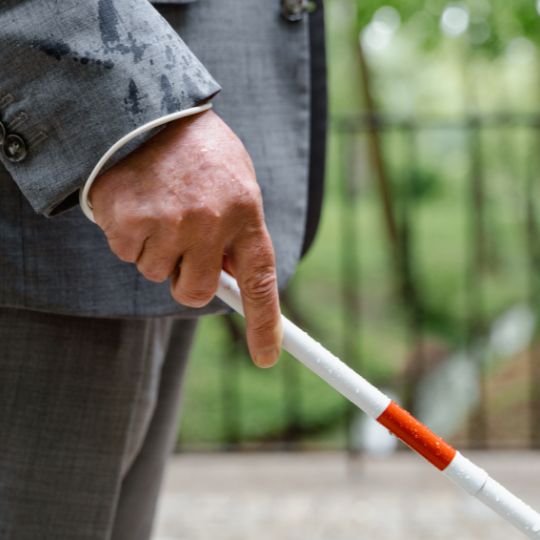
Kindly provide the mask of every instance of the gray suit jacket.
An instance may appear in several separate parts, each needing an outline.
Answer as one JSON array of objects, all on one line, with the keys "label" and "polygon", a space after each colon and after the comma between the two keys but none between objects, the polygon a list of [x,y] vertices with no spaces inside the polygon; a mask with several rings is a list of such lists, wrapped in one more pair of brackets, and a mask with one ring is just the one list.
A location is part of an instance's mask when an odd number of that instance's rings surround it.
[{"label": "gray suit jacket", "polygon": [[[131,317],[173,314],[196,315],[221,309],[217,301],[202,310],[191,310],[177,304],[170,297],[168,284],[153,284],[139,275],[134,266],[121,262],[111,253],[100,229],[84,217],[76,204],[76,193],[99,158],[118,138],[147,121],[214,96],[215,109],[241,137],[253,159],[263,194],[267,223],[275,245],[280,283],[285,283],[295,269],[306,235],[306,222],[317,222],[319,191],[309,184],[309,167],[320,172],[321,164],[310,153],[311,101],[310,23],[307,17],[293,24],[279,16],[280,0],[173,0],[150,3],[145,0],[10,0],[0,6],[0,62],[3,67],[0,83],[0,119],[17,144],[9,146],[5,138],[0,160],[0,305],[78,315]],[[143,141],[138,141],[114,157],[112,164]],[[315,210],[308,208],[309,192],[315,192]]]}]

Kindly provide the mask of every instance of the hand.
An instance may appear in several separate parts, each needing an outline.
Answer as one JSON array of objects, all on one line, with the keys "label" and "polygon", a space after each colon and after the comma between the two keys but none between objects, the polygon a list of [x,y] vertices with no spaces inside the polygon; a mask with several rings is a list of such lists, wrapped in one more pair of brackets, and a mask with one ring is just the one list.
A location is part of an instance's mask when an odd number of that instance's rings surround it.
[{"label": "hand", "polygon": [[252,162],[242,143],[216,113],[209,111],[172,123],[98,178],[89,192],[96,222],[104,231],[112,251],[123,261],[136,263],[138,270],[150,281],[162,282],[171,276],[171,294],[177,302],[192,307],[203,307],[214,297],[223,263],[237,278],[242,295],[247,324],[247,337],[249,349],[254,362],[261,367],[269,367],[278,360],[282,335],[273,247],[264,220],[262,201]]}]

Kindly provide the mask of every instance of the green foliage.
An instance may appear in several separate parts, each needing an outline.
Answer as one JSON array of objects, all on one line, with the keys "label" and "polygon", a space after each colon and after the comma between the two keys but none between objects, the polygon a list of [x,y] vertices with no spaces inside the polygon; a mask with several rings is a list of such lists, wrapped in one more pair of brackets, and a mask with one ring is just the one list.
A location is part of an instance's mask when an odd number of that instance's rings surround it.
[{"label": "green foliage", "polygon": [[[445,0],[387,0],[383,2],[372,0],[357,0],[357,29],[364,28],[372,19],[375,13],[383,6],[390,6],[398,12],[404,25],[413,25],[420,44],[427,49],[437,47],[445,37],[440,27],[440,21],[445,8],[452,5],[464,7],[469,13],[470,19],[469,29],[465,36],[472,48],[494,55],[499,54],[511,40],[517,37],[525,37],[540,45],[539,16],[534,1],[528,0],[470,0],[459,2],[449,2]],[[478,37],[481,33],[482,39],[478,43]]]},{"label": "green foliage", "polygon": [[421,168],[410,168],[400,172],[400,181],[395,187],[394,194],[398,203],[401,202],[407,204],[415,204],[430,200],[440,195],[442,187],[440,177],[434,171]]}]

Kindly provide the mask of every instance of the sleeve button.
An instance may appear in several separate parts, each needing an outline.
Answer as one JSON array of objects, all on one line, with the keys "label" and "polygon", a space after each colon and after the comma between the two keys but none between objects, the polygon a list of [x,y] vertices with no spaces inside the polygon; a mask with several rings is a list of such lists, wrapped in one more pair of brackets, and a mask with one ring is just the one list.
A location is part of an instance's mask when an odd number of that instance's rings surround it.
[{"label": "sleeve button", "polygon": [[5,136],[4,141],[2,148],[5,156],[9,161],[14,162],[19,162],[25,159],[27,155],[27,146],[24,140],[19,135],[13,134],[9,134]]},{"label": "sleeve button", "polygon": [[306,12],[310,11],[312,7],[312,3],[308,0],[281,0],[281,13],[283,18],[289,22],[298,22],[302,20]]}]

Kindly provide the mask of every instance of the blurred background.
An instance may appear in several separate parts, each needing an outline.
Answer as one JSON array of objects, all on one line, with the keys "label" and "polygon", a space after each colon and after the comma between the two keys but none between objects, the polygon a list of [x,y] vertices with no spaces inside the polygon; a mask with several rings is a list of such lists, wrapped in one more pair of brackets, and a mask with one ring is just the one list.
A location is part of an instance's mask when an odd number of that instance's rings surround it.
[{"label": "blurred background", "polygon": [[[283,297],[285,313],[375,384],[385,388],[422,419],[463,448],[540,448],[540,366],[536,336],[540,289],[540,264],[538,176],[540,141],[540,5],[530,0],[470,0],[465,3],[448,3],[442,0],[326,0],[331,128],[325,204],[317,239]],[[284,353],[278,368],[262,372],[251,365],[242,340],[242,320],[233,317],[203,319],[189,372],[179,449],[363,449],[366,427],[344,399]]]},{"label": "blurred background", "polygon": [[[330,127],[325,206],[317,239],[282,298],[285,314],[451,442],[468,450],[534,450],[540,448],[540,343],[538,334],[540,309],[540,222],[537,173],[540,162],[540,0],[471,0],[451,3],[444,0],[326,0],[330,106]],[[242,321],[233,317],[203,319],[188,376],[181,433],[176,447],[180,451],[240,451],[253,450],[338,451],[360,460],[401,450],[392,439],[286,353],[273,370],[259,370],[251,364],[243,342]],[[430,533],[405,536],[394,534],[388,538],[447,538]],[[511,454],[508,471],[514,470],[522,454]]]}]

